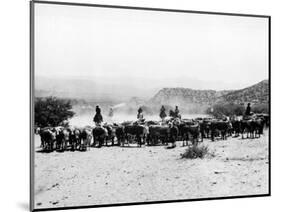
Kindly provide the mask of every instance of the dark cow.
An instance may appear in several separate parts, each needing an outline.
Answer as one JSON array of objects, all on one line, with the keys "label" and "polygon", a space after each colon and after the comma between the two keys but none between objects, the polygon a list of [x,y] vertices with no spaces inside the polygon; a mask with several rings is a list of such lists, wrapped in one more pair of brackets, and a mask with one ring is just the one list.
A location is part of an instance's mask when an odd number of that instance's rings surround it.
[{"label": "dark cow", "polygon": [[197,145],[199,139],[200,131],[200,127],[199,123],[195,123],[197,122],[193,123],[185,124],[181,129],[182,138],[183,142],[183,146],[185,146],[189,143],[187,142],[190,141],[192,142],[192,145]]},{"label": "dark cow", "polygon": [[159,139],[163,145],[164,144],[168,143],[169,129],[170,128],[166,125],[163,126],[159,125],[151,125],[153,126],[149,126],[149,131],[148,140],[147,138],[148,145],[154,145],[158,144]]},{"label": "dark cow", "polygon": [[264,122],[265,126],[268,127],[269,127],[270,123],[270,119],[269,114],[263,114]]},{"label": "dark cow", "polygon": [[233,120],[231,121],[232,127],[232,132],[234,135],[234,137],[238,137],[241,132],[241,121],[239,120]]},{"label": "dark cow", "polygon": [[200,130],[201,138],[201,142],[203,142],[203,139],[206,138],[210,138],[210,134],[211,130],[210,131],[211,121],[210,119],[204,119],[201,121],[199,121]]},{"label": "dark cow", "polygon": [[115,132],[115,133],[117,140],[119,146],[124,146],[125,140],[125,127],[121,125],[117,126],[116,125]]},{"label": "dark cow", "polygon": [[218,120],[213,120],[210,125],[211,135],[211,140],[214,141],[215,137],[215,136],[220,135],[222,140],[226,140],[227,138],[227,131],[228,133],[230,128],[231,130],[231,126],[230,122],[226,121]]},{"label": "dark cow", "polygon": [[126,140],[129,141],[129,137],[135,137],[137,141],[139,147],[141,147],[141,145],[146,143],[146,141],[148,133],[148,129],[147,127],[142,125],[135,124],[133,125],[128,125],[124,127],[124,131]]},{"label": "dark cow", "polygon": [[174,124],[178,127],[179,133],[179,139],[183,140],[186,135],[185,134],[185,130],[186,126],[194,125],[194,120],[190,119],[183,119],[182,121],[178,122],[174,122]]},{"label": "dark cow", "polygon": [[169,124],[168,139],[168,143],[172,143],[172,147],[175,147],[176,145],[176,140],[178,139],[179,131],[178,127],[177,126],[173,124]]},{"label": "dark cow", "polygon": [[41,146],[43,149],[44,150],[49,151],[53,151],[54,144],[56,140],[56,137],[57,133],[55,128],[45,127],[47,128],[44,128],[40,129],[39,136],[40,134],[41,142]]},{"label": "dark cow", "polygon": [[262,117],[260,118],[256,118],[253,123],[254,125],[255,136],[257,137],[258,136],[259,138],[262,133],[263,135],[264,124],[265,126],[265,121]]},{"label": "dark cow", "polygon": [[242,121],[241,119],[241,131],[242,139],[244,139],[244,133],[246,133],[248,139],[250,136],[250,138],[254,138],[254,130],[255,132],[254,124],[252,119],[246,119],[248,120],[243,119]]},{"label": "dark cow", "polygon": [[177,139],[178,139],[179,131],[178,127],[175,125],[172,124],[168,125],[153,125],[149,127],[148,144],[151,145],[157,145],[159,141],[163,144],[166,145],[169,143],[172,143],[173,145],[174,146]]},{"label": "dark cow", "polygon": [[101,147],[104,143],[105,142],[107,137],[108,137],[108,133],[106,129],[104,127],[98,126],[94,128],[92,132],[93,136],[93,146],[97,146],[96,145],[98,141],[98,147]]},{"label": "dark cow", "polygon": [[77,149],[78,145],[80,145],[81,141],[81,130],[77,128],[73,128],[75,129],[71,129],[70,140],[70,144],[72,152],[73,151]]}]

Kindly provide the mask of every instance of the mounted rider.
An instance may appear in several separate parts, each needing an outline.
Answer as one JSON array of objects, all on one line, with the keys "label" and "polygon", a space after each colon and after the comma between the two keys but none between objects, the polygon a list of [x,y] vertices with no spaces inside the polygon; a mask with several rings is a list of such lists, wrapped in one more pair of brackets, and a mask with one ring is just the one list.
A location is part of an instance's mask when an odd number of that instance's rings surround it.
[{"label": "mounted rider", "polygon": [[160,110],[160,114],[159,115],[162,121],[163,123],[164,121],[164,120],[167,116],[165,110],[166,110],[164,106],[162,105],[161,109]]},{"label": "mounted rider", "polygon": [[138,122],[143,122],[145,120],[144,117],[142,108],[141,107],[138,109],[138,113],[137,116]]},{"label": "mounted rider", "polygon": [[113,108],[111,106],[109,110],[109,115],[107,116],[112,117],[113,117]]},{"label": "mounted rider", "polygon": [[178,118],[181,119],[181,118],[180,112],[178,106],[176,106],[175,109],[174,114],[174,118]]},{"label": "mounted rider", "polygon": [[96,126],[101,126],[102,121],[103,123],[103,118],[101,114],[101,110],[99,106],[97,104],[96,109],[96,113],[93,119],[94,123],[95,121]]},{"label": "mounted rider", "polygon": [[252,104],[248,103],[245,113],[246,116],[250,116],[251,114],[251,105]]},{"label": "mounted rider", "polygon": [[253,112],[251,112],[251,105],[252,104],[248,103],[246,109],[243,119],[247,119],[245,120],[250,119],[251,119],[251,117],[253,114]]}]

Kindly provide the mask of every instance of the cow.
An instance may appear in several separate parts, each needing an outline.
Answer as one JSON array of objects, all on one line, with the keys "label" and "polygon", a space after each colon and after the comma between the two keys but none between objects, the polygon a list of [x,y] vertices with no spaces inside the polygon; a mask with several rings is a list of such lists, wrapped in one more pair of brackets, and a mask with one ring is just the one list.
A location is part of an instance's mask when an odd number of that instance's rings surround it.
[{"label": "cow", "polygon": [[72,152],[73,151],[77,149],[78,145],[80,145],[81,141],[81,130],[77,128],[73,128],[75,129],[71,129],[70,140],[70,144]]},{"label": "cow", "polygon": [[243,140],[244,136],[243,134],[245,133],[247,134],[247,138],[253,138],[260,137],[261,134],[263,134],[263,130],[266,125],[267,119],[268,117],[263,114],[254,114],[250,117],[246,117],[248,118],[246,120],[245,116],[243,120],[241,120],[241,130],[242,138]]},{"label": "cow", "polygon": [[126,140],[129,141],[129,137],[135,137],[137,141],[139,147],[141,147],[141,145],[146,143],[146,141],[148,133],[148,127],[142,125],[136,124],[132,124],[134,125],[128,125],[124,127],[124,131]]},{"label": "cow", "polygon": [[212,123],[210,125],[211,135],[211,140],[214,141],[215,137],[215,136],[220,134],[222,140],[226,140],[227,138],[227,131],[228,133],[230,128],[231,130],[231,125],[229,121],[218,120],[214,120],[210,122]]},{"label": "cow", "polygon": [[232,133],[234,133],[234,137],[238,137],[241,132],[241,121],[239,120],[231,120],[232,128]]},{"label": "cow", "polygon": [[87,151],[87,148],[90,147],[92,138],[92,128],[90,127],[83,127],[85,128],[81,129],[80,138],[80,142],[79,147],[80,151]]},{"label": "cow", "polygon": [[168,134],[168,143],[172,143],[172,147],[176,147],[176,141],[178,138],[179,132],[178,128],[175,124],[169,123]]},{"label": "cow", "polygon": [[54,144],[56,140],[56,138],[57,132],[55,128],[47,127],[45,128],[41,128],[39,132],[39,133],[41,140],[41,147],[44,149],[42,150],[53,151]]},{"label": "cow", "polygon": [[159,125],[152,125],[150,126],[149,127],[149,132],[147,141],[148,145],[154,145],[158,144],[159,139],[163,145],[164,144],[168,143],[169,129],[168,125],[163,125],[165,126]]},{"label": "cow", "polygon": [[254,127],[253,120],[251,119],[246,119],[248,120],[243,119],[242,121],[241,119],[241,131],[242,139],[244,139],[244,133],[248,134],[247,135],[247,138],[254,138]]},{"label": "cow", "polygon": [[119,126],[116,126],[115,131],[115,133],[117,140],[119,146],[124,146],[125,140],[125,127],[121,125],[117,125]]},{"label": "cow", "polygon": [[93,146],[95,147],[98,141],[98,146],[99,148],[103,145],[106,140],[108,136],[108,132],[106,128],[100,126],[96,126],[93,130],[92,132],[93,136]]},{"label": "cow", "polygon": [[269,127],[270,123],[270,119],[269,114],[263,114],[264,122],[265,126],[268,127]]},{"label": "cow", "polygon": [[56,138],[56,149],[62,151],[68,150],[67,149],[69,143],[70,145],[71,139],[72,130],[69,128],[60,128],[58,131]]},{"label": "cow", "polygon": [[192,123],[185,124],[185,125],[181,127],[181,133],[183,142],[183,146],[185,146],[187,145],[189,140],[192,142],[192,145],[197,145],[199,139],[200,131],[200,127],[199,123],[195,122],[194,123],[190,124]]},{"label": "cow", "polygon": [[111,141],[111,146],[115,145],[114,144],[114,140],[116,135],[115,134],[116,129],[114,128],[117,128],[112,125],[106,124],[103,126],[107,131],[108,133],[108,135],[105,141],[106,142],[106,146],[108,145],[108,141]]},{"label": "cow", "polygon": [[258,117],[260,118],[256,118],[254,119],[252,125],[253,123],[254,133],[256,138],[258,136],[259,138],[262,133],[263,135],[264,124],[265,126],[265,119],[264,121],[263,117]]},{"label": "cow", "polygon": [[209,138],[210,136],[210,129],[211,121],[206,120],[202,120],[204,121],[199,122],[200,130],[201,137],[201,141],[202,143],[204,138]]}]

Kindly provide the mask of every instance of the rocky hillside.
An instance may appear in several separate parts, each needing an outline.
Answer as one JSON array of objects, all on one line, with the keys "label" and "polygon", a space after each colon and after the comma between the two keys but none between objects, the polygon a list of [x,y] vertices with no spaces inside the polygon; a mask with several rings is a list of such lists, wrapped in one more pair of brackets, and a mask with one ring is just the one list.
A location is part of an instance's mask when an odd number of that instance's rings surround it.
[{"label": "rocky hillside", "polygon": [[242,89],[230,92],[224,95],[223,95],[217,99],[217,102],[226,102],[239,104],[241,103],[250,102],[254,104],[257,103],[268,103],[269,101],[269,84],[268,80],[264,80],[252,86]]},{"label": "rocky hillside", "polygon": [[151,103],[156,104],[176,105],[195,104],[199,104],[210,105],[214,103],[220,97],[227,94],[232,91],[226,91],[204,90],[195,90],[187,88],[162,88],[150,101]]},{"label": "rocky hillside", "polygon": [[238,104],[247,102],[256,103],[267,103],[269,100],[269,85],[268,80],[264,80],[252,86],[243,89],[237,90],[226,90],[222,91],[208,90],[195,90],[187,88],[164,88],[159,91],[155,96],[150,99],[150,104],[167,105],[191,106],[192,105],[195,107],[205,106],[209,106],[218,103],[236,103]]}]

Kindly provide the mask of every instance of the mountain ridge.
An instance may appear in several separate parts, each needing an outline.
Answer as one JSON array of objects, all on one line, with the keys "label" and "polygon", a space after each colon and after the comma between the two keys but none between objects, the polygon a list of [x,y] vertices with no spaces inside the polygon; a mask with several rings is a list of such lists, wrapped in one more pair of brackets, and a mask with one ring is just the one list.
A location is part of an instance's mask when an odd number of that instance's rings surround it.
[{"label": "mountain ridge", "polygon": [[234,103],[235,104],[245,104],[249,102],[253,104],[260,103],[269,103],[269,84],[268,80],[264,80],[251,86],[242,89],[234,90],[223,90],[219,91],[213,90],[199,90],[188,88],[179,87],[173,88],[163,88],[156,93],[148,102],[148,104],[153,105],[157,104],[160,105],[177,105],[183,107],[195,107],[207,107],[216,104]]}]

